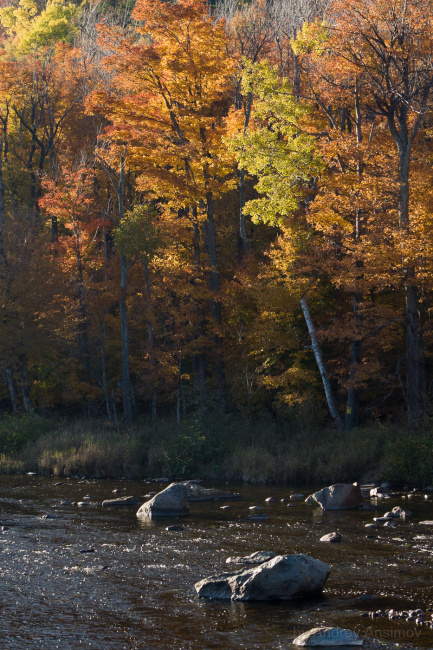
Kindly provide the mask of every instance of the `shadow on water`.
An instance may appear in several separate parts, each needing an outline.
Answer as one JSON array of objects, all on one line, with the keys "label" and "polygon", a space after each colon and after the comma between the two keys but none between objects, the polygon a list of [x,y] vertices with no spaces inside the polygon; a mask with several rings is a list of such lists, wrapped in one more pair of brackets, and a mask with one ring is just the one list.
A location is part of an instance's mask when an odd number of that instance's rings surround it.
[{"label": "shadow on water", "polygon": [[[425,626],[381,616],[379,610],[432,609],[431,560],[433,549],[433,528],[419,522],[433,518],[433,505],[421,494],[405,501],[402,495],[372,503],[372,510],[325,513],[300,499],[282,503],[295,489],[224,485],[227,490],[241,492],[238,500],[191,503],[191,516],[143,521],[136,519],[136,507],[102,508],[101,504],[116,488],[120,496],[135,495],[141,503],[148,492],[163,489],[165,484],[122,481],[84,481],[33,476],[0,476],[0,587],[1,591],[0,648],[91,648],[95,649],[150,648],[185,650],[292,649],[292,638],[312,627],[337,625],[355,630],[364,638],[366,648],[433,648],[433,631]],[[193,585],[203,577],[234,569],[225,563],[228,556],[248,555],[256,550],[269,550],[278,553],[306,553],[330,564],[332,571],[321,597],[303,601],[260,603],[219,602],[197,599]],[[365,524],[395,505],[404,505],[414,511],[411,520],[397,522],[394,528],[365,529]],[[336,529],[343,536],[340,544],[322,544],[319,537]],[[270,518],[261,522],[247,519],[253,505]],[[182,530],[166,530],[170,525],[179,525]],[[277,498],[275,503],[264,502],[270,496]]]}]

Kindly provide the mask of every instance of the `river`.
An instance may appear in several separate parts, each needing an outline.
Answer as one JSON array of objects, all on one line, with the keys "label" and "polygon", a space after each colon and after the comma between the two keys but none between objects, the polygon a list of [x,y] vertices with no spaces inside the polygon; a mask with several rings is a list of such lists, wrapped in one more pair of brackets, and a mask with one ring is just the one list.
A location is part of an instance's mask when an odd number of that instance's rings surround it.
[{"label": "river", "polygon": [[[433,527],[419,522],[433,518],[433,503],[421,492],[408,499],[399,494],[390,499],[372,501],[373,510],[323,512],[316,506],[294,499],[291,507],[280,500],[294,493],[310,494],[311,489],[226,484],[215,486],[240,493],[239,500],[191,503],[192,515],[181,520],[161,519],[147,523],[136,520],[136,507],[102,508],[101,501],[112,497],[116,488],[119,496],[134,495],[143,503],[149,491],[159,491],[167,485],[155,482],[2,475],[0,481],[0,648],[70,649],[87,648],[98,650],[143,648],[167,650],[270,650],[294,648],[290,641],[304,630],[321,625],[336,625],[358,631],[368,647],[405,648],[433,648],[433,630],[427,626],[378,616],[371,619],[371,612],[392,608],[396,610],[423,609],[430,621],[433,605],[432,569]],[[256,550],[307,554],[331,564],[332,571],[321,598],[297,603],[239,603],[206,601],[196,598],[193,584],[204,577],[227,570],[225,559],[234,555],[248,555]],[[414,515],[407,521],[398,520],[394,528],[365,529],[365,525],[397,504],[411,509]],[[333,531],[340,531],[343,541],[337,545],[318,541],[322,535]],[[247,520],[253,504],[270,517],[264,522]],[[60,505],[62,501],[78,502],[88,496],[88,506]],[[168,525],[180,524],[184,529],[169,532]],[[276,497],[276,503],[265,503],[266,497]],[[221,509],[225,503],[233,507]]]}]

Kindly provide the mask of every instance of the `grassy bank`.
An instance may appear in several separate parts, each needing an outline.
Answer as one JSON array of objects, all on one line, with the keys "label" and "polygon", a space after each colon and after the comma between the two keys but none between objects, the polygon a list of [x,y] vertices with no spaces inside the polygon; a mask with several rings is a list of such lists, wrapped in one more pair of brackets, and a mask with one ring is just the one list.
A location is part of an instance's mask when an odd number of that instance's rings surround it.
[{"label": "grassy bank", "polygon": [[290,484],[325,483],[360,480],[367,481],[386,479],[411,484],[427,485],[433,483],[433,435],[430,427],[413,437],[401,428],[376,425],[343,433],[318,426],[304,418],[296,422],[282,424],[264,416],[250,424],[238,416],[219,416],[209,415],[195,416],[184,422],[180,430],[172,420],[161,420],[155,427],[145,422],[138,423],[130,430],[99,420],[70,422],[46,420],[37,416],[17,418],[7,416],[0,420],[0,471],[4,473],[28,472],[95,477],[117,477],[138,478],[165,476],[174,479],[194,478],[236,480],[258,483]]}]

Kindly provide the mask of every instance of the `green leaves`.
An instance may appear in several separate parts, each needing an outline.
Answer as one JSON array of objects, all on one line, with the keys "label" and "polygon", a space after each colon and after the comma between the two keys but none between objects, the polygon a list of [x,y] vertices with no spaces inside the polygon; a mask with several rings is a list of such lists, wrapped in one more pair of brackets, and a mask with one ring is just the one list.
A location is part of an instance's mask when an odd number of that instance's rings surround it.
[{"label": "green leaves", "polygon": [[79,14],[79,7],[71,3],[67,3],[62,0],[48,0],[45,9],[39,14],[37,4],[34,0],[21,0],[17,7],[11,5],[0,10],[0,21],[7,33],[12,38],[11,42],[16,53],[21,54],[28,54],[32,50],[62,42],[68,42],[75,32],[74,21]]},{"label": "green leaves", "polygon": [[127,212],[115,231],[114,236],[116,247],[128,258],[138,257],[150,262],[155,254],[160,242],[160,238],[156,224],[157,212],[153,206],[145,204],[135,206],[132,211]]},{"label": "green leaves", "polygon": [[252,93],[254,97],[252,116],[253,122],[249,130],[232,137],[228,144],[238,159],[240,167],[257,177],[256,191],[263,196],[248,202],[244,212],[250,215],[254,221],[277,225],[281,224],[285,218],[298,208],[306,184],[319,172],[321,165],[314,152],[314,139],[302,130],[300,125],[308,110],[306,106],[296,99],[287,80],[280,81],[276,67],[272,68],[267,60],[253,65],[245,62],[243,85],[243,94]]}]

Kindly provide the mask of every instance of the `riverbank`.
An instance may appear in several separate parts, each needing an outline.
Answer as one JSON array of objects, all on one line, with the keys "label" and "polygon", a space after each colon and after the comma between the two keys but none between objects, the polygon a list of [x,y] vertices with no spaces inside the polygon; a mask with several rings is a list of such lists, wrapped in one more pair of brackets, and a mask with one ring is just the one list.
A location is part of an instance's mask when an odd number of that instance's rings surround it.
[{"label": "riverbank", "polygon": [[375,425],[342,433],[332,428],[323,428],[307,422],[279,423],[268,417],[257,418],[252,424],[234,415],[214,417],[208,414],[187,419],[179,430],[174,421],[161,419],[156,426],[144,421],[127,430],[121,426],[101,420],[59,421],[45,419],[38,416],[15,418],[6,415],[0,422],[0,473],[34,472],[59,476],[75,475],[99,478],[120,478],[139,479],[154,476],[164,476],[171,479],[198,478],[241,481],[260,484],[325,484],[357,480],[365,482],[385,480],[421,486],[433,483],[433,439],[431,426],[413,436],[403,427]]}]

